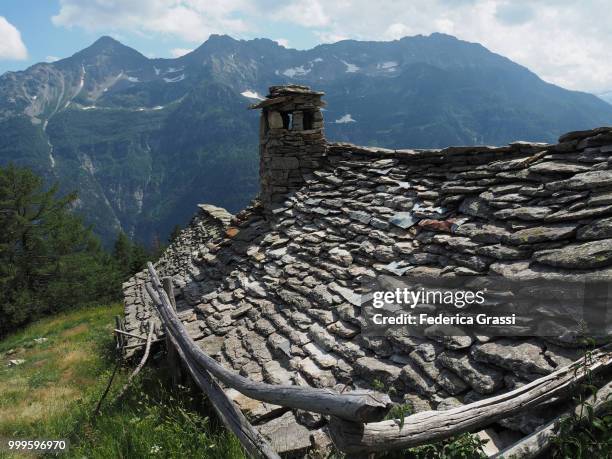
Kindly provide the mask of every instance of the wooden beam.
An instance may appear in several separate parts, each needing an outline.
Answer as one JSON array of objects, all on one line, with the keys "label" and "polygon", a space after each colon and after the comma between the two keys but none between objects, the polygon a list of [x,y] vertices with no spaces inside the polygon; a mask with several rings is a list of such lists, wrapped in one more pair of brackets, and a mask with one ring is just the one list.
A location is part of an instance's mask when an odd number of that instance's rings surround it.
[{"label": "wooden beam", "polygon": [[248,421],[244,415],[229,398],[224,391],[208,372],[198,367],[187,357],[175,338],[171,332],[167,334],[179,357],[183,360],[187,369],[200,389],[206,394],[212,405],[219,417],[229,430],[234,433],[250,456],[263,459],[280,459],[279,455],[276,453],[269,443]]},{"label": "wooden beam", "polygon": [[405,418],[402,425],[398,420],[390,420],[362,425],[333,417],[330,422],[330,435],[337,448],[348,453],[373,452],[407,448],[442,440],[461,433],[474,431],[499,420],[529,409],[551,398],[564,395],[572,385],[584,379],[588,373],[595,373],[612,367],[612,343],[592,352],[588,363],[580,360],[526,385],[506,393],[469,404],[443,411],[423,411]]},{"label": "wooden beam", "polygon": [[[582,408],[579,404],[573,410],[564,413],[539,428],[531,434],[523,438],[514,444],[499,452],[491,456],[491,459],[513,458],[518,459],[533,459],[540,457],[550,449],[552,443],[552,439],[556,436],[561,419],[574,415],[582,422],[587,418],[583,417]],[[597,393],[585,400],[584,404],[592,407],[595,414],[603,412],[606,406],[610,407],[612,404],[612,380],[597,391]]]},{"label": "wooden beam", "polygon": [[153,302],[157,306],[162,322],[172,333],[185,355],[184,362],[188,361],[209,372],[224,384],[237,390],[250,398],[295,409],[299,409],[329,415],[356,422],[369,422],[383,419],[393,405],[388,395],[369,391],[357,390],[341,394],[333,390],[307,387],[294,385],[278,385],[255,382],[228,370],[207,354],[192,340],[184,326],[172,308],[168,298],[151,263],[148,263],[151,285],[147,284],[146,288]]},{"label": "wooden beam", "polygon": [[113,329],[114,333],[122,334],[123,335],[128,336],[145,341],[147,340],[147,337],[146,336],[138,335],[127,332],[120,329]]},{"label": "wooden beam", "polygon": [[148,332],[145,345],[145,349],[144,353],[140,362],[134,370],[129,376],[127,381],[117,396],[116,395],[115,401],[121,399],[127,391],[130,385],[133,380],[138,374],[142,369],[146,363],[150,354],[151,345],[153,341],[154,329],[153,324],[149,322],[148,325]]},{"label": "wooden beam", "polygon": [[[171,378],[172,388],[177,389],[183,380],[183,376],[179,357],[177,351],[169,338],[166,336],[166,358],[169,371]],[[173,281],[171,277],[164,277],[162,280],[162,287],[168,298],[173,311],[176,312],[176,304]]]}]

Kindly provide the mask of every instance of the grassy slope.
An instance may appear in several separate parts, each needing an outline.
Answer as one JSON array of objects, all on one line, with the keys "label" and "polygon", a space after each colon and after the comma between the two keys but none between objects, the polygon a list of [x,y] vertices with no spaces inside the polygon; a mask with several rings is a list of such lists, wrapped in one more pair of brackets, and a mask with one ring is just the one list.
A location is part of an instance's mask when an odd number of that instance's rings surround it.
[{"label": "grassy slope", "polygon": [[[99,417],[92,419],[92,413],[111,375],[115,362],[113,352],[112,317],[122,311],[120,305],[84,308],[41,320],[8,337],[0,343],[0,439],[69,439],[71,446],[67,457],[92,458],[125,457],[134,458],[158,456],[165,457],[244,458],[237,440],[217,425],[215,421],[194,411],[203,402],[192,397],[186,390],[174,395],[166,390],[163,367],[145,372],[123,401],[113,404],[109,402],[127,379],[127,369],[121,369]],[[26,361],[18,366],[7,367],[8,360],[21,359]],[[35,338],[47,338],[46,342],[36,343]],[[0,449],[0,457],[7,456]]]}]

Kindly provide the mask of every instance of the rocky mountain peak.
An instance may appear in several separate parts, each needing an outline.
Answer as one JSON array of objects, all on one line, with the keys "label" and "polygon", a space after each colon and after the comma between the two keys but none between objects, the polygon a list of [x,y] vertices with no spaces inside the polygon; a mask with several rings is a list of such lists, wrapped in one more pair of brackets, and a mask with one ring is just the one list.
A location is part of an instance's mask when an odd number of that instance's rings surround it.
[{"label": "rocky mountain peak", "polygon": [[111,37],[107,36],[103,36],[98,39],[90,46],[78,52],[66,60],[95,63],[100,59],[115,61],[124,65],[141,64],[149,60],[144,55],[130,47],[125,45]]}]

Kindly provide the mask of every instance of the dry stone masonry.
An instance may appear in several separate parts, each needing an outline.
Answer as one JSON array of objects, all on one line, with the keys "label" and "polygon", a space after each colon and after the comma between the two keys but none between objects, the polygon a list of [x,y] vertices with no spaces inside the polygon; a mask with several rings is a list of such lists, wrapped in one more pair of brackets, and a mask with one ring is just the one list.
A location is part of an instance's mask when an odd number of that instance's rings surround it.
[{"label": "dry stone masonry", "polygon": [[283,202],[289,192],[295,191],[303,186],[307,177],[321,167],[321,158],[325,155],[326,148],[323,133],[323,119],[320,108],[325,105],[321,100],[323,93],[312,91],[306,86],[290,85],[292,86],[274,86],[270,88],[270,97],[251,108],[262,108],[260,120],[260,177],[261,189],[260,198],[266,210],[272,211],[274,206]]},{"label": "dry stone masonry", "polygon": [[[206,205],[156,265],[162,275],[173,276],[179,312],[195,341],[220,363],[256,381],[328,387],[344,391],[383,385],[397,402],[409,402],[415,410],[446,409],[518,387],[576,359],[580,351],[562,339],[461,337],[435,339],[410,337],[398,327],[390,337],[363,337],[360,313],[362,282],[381,274],[425,274],[435,276],[473,276],[486,274],[514,279],[572,279],[587,273],[612,278],[612,127],[568,133],[554,145],[520,142],[503,147],[452,147],[441,150],[390,150],[327,142],[323,136],[321,94],[304,87],[272,87],[268,98],[261,103],[261,195],[252,205],[235,216]],[[229,394],[279,450],[305,451],[312,433],[319,439],[327,421],[320,416],[256,402],[230,389]],[[143,334],[145,322],[155,317],[143,287],[147,275],[140,273],[124,285],[127,330]],[[500,422],[504,427],[528,434],[557,411],[548,407]]]}]

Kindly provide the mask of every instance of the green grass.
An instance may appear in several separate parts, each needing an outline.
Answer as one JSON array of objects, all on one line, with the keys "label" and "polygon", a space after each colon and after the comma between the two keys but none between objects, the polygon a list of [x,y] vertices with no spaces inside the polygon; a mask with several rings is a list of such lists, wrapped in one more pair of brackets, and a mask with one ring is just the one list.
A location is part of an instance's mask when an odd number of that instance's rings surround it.
[{"label": "green grass", "polygon": [[[167,376],[162,363],[153,361],[154,368],[146,369],[119,403],[110,403],[127,378],[129,368],[121,368],[99,416],[94,418],[92,414],[115,366],[114,344],[112,333],[113,316],[122,312],[121,305],[82,308],[38,321],[0,342],[0,439],[68,439],[70,443],[69,453],[61,457],[78,458],[131,458],[158,457],[245,458],[244,454],[236,438],[223,429],[215,418],[206,416],[205,403],[197,393],[184,389],[174,392],[168,391]],[[22,365],[7,367],[8,360],[25,359]],[[0,457],[24,457],[12,455],[0,452]],[[36,343],[36,338],[46,338],[46,342]]]}]

